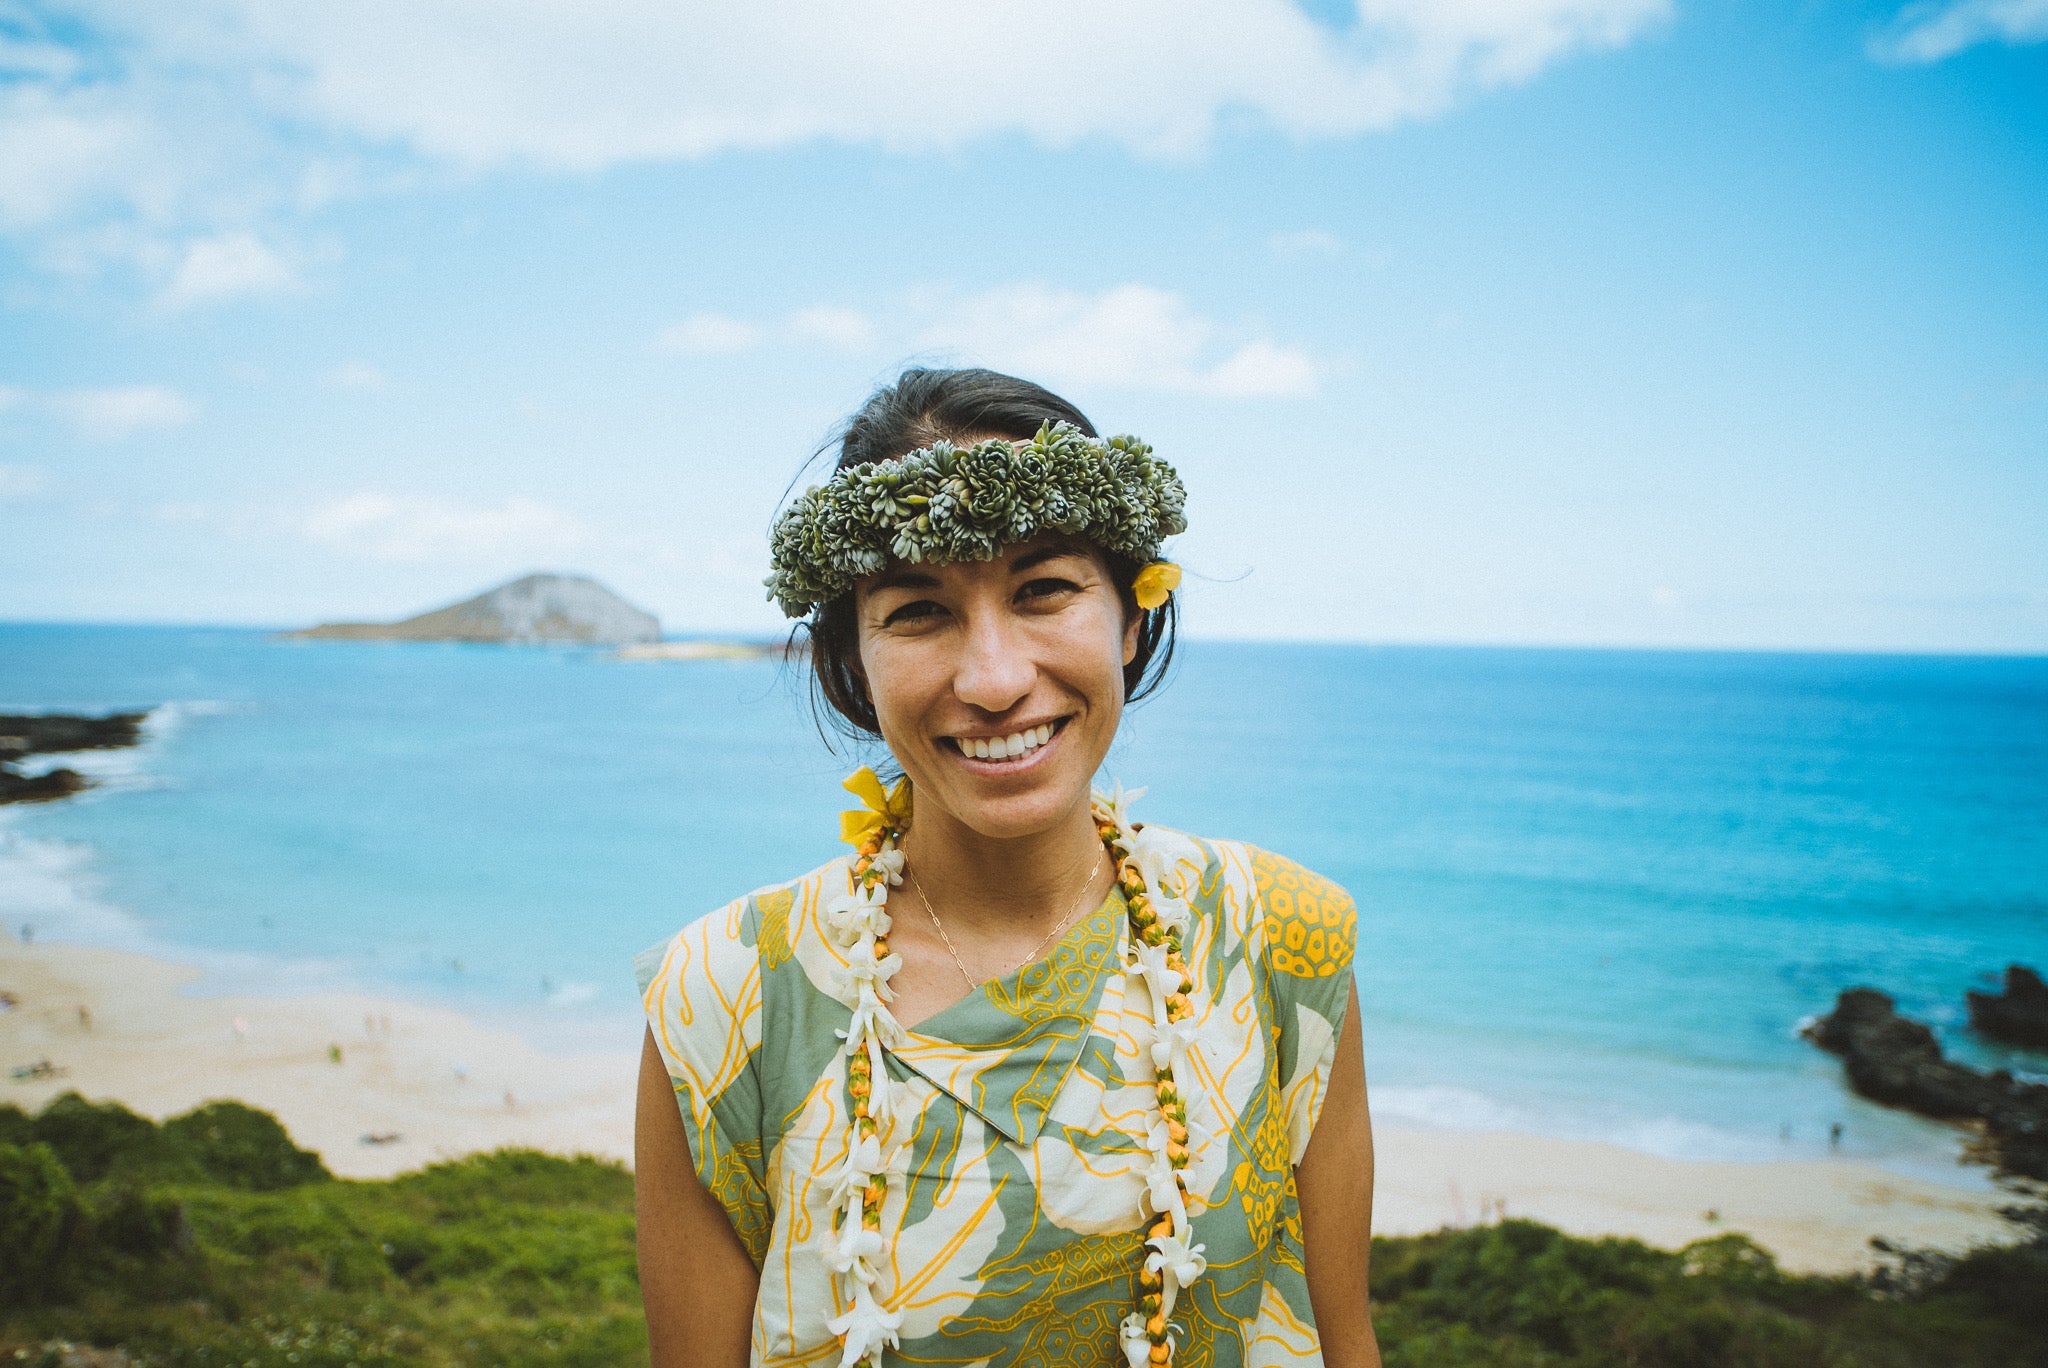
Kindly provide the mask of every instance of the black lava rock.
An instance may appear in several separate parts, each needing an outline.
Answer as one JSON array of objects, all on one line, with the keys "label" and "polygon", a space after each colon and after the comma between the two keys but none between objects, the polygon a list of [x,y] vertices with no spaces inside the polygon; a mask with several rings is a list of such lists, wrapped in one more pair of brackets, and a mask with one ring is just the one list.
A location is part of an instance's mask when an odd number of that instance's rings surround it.
[{"label": "black lava rock", "polygon": [[2037,972],[2015,963],[2006,969],[2003,994],[1970,991],[1966,994],[1972,1027],[1985,1036],[2009,1044],[2048,1051],[2048,986]]},{"label": "black lava rock", "polygon": [[2005,1172],[2048,1181],[2048,1086],[2015,1081],[2008,1071],[1982,1072],[1944,1058],[1941,1046],[1928,1026],[1896,1014],[1893,998],[1874,989],[1859,986],[1840,993],[1834,1011],[1805,1028],[1804,1034],[1820,1046],[1843,1057],[1851,1088],[1868,1099],[1942,1120],[1973,1123],[1982,1127],[1984,1152]]},{"label": "black lava rock", "polygon": [[67,797],[90,786],[91,781],[70,768],[58,768],[36,775],[22,775],[12,763],[29,755],[131,747],[140,742],[147,713],[135,712],[96,717],[66,714],[0,715],[0,803],[51,801]]}]

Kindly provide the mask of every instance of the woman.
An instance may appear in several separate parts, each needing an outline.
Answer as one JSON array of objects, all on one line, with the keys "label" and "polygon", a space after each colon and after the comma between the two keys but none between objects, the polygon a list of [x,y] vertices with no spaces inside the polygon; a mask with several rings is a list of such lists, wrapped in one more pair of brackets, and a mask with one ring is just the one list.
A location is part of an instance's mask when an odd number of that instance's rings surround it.
[{"label": "woman", "polygon": [[903,778],[890,790],[864,769],[846,784],[862,802],[841,821],[852,855],[716,910],[638,958],[648,1020],[637,1119],[638,1240],[654,1365],[947,1363],[1001,1365],[1378,1364],[1366,1301],[1373,1157],[1350,963],[1355,912],[1343,890],[1275,854],[1132,822],[1128,794],[1090,795],[1126,701],[1152,687],[1171,652],[1178,570],[1157,558],[1162,539],[1184,529],[1179,478],[1132,438],[1101,442],[1078,410],[1040,387],[988,371],[912,371],[874,396],[849,425],[833,480],[796,500],[775,526],[771,596],[808,625],[819,694],[851,728],[884,742]]}]

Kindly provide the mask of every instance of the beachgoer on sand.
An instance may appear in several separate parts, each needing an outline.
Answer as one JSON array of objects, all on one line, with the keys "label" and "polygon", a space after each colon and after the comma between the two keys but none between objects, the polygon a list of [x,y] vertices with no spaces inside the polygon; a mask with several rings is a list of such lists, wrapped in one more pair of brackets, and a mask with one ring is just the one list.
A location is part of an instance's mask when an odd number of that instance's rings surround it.
[{"label": "beachgoer on sand", "polygon": [[[913,370],[874,395],[846,426],[832,478],[791,501],[773,530],[770,594],[807,634],[816,694],[844,732],[886,745],[897,779],[856,771],[839,828],[851,854],[724,904],[645,951],[635,963],[647,1017],[636,1130],[639,1254],[653,1365],[977,1363],[1006,1368],[1192,1363],[1377,1365],[1367,1294],[1373,1156],[1352,973],[1356,910],[1344,890],[1281,855],[1135,821],[1132,791],[1090,792],[1128,702],[1155,689],[1172,654],[1180,572],[1160,551],[1185,525],[1180,478],[1135,438],[1101,439],[1078,409],[1035,384],[981,370]],[[723,796],[704,793],[698,840],[719,842]]]}]

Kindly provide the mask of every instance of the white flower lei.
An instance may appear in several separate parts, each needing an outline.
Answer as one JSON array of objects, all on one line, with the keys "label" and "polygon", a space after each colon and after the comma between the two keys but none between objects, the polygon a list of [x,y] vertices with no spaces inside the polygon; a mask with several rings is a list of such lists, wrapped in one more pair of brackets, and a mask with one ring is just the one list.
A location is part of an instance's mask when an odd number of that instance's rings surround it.
[{"label": "white flower lei", "polygon": [[[826,1322],[842,1344],[841,1368],[880,1368],[885,1351],[899,1346],[902,1315],[887,1308],[877,1288],[888,1245],[880,1221],[889,1188],[903,1183],[908,1161],[908,1128],[895,1125],[902,1100],[887,1074],[883,1051],[901,1046],[905,1034],[887,1007],[894,995],[888,985],[903,960],[889,951],[888,889],[903,882],[904,857],[899,845],[912,813],[907,778],[886,794],[871,770],[863,769],[845,782],[866,806],[843,815],[841,834],[858,848],[847,891],[828,900],[824,910],[829,935],[848,953],[840,984],[853,1010],[843,1038],[852,1118],[847,1154],[830,1192],[834,1218],[825,1257],[845,1310]],[[1180,1081],[1196,1031],[1183,943],[1192,918],[1176,868],[1195,854],[1185,837],[1131,823],[1127,808],[1144,790],[1127,792],[1119,785],[1114,794],[1092,796],[1097,833],[1115,856],[1130,918],[1122,971],[1150,1005],[1153,1031],[1149,1046],[1156,1100],[1145,1136],[1148,1157],[1143,1203],[1147,1232],[1138,1306],[1119,1324],[1119,1344],[1130,1368],[1171,1364],[1176,1346],[1170,1320],[1179,1294],[1207,1270],[1203,1245],[1193,1241],[1184,1172],[1190,1155],[1189,1119]]]}]

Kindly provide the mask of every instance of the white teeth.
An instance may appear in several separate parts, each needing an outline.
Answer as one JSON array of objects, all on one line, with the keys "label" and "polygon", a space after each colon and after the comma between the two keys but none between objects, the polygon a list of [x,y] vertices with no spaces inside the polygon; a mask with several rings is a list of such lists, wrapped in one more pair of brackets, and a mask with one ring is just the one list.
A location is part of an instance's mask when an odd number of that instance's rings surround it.
[{"label": "white teeth", "polygon": [[1053,724],[1047,724],[992,740],[977,738],[955,738],[956,744],[963,754],[976,758],[1000,760],[1019,757],[1042,746],[1050,740],[1056,729]]}]

